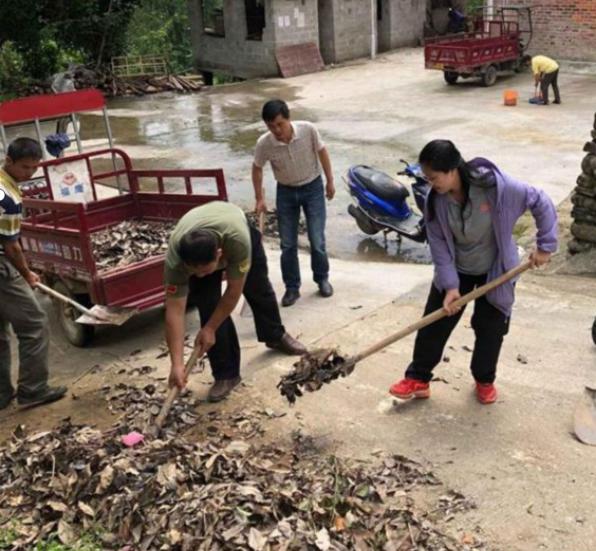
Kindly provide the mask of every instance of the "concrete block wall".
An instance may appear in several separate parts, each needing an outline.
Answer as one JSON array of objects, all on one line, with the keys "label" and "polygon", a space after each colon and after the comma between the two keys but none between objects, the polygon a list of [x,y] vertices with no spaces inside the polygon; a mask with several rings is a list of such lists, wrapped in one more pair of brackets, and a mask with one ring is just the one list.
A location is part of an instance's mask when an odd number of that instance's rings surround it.
[{"label": "concrete block wall", "polygon": [[275,41],[278,46],[282,46],[312,42],[318,44],[319,40],[318,15],[317,0],[283,0],[271,1],[267,3],[271,5],[272,13],[272,24],[274,29]]},{"label": "concrete block wall", "polygon": [[335,63],[371,55],[371,25],[373,16],[377,26],[378,46],[379,51],[417,44],[422,36],[426,9],[426,0],[381,0],[382,20],[377,20],[377,2],[368,0],[266,0],[265,5],[266,24],[262,41],[246,40],[246,17],[244,0],[224,0],[223,5],[225,36],[214,36],[205,33],[202,14],[202,0],[188,0],[191,26],[191,34],[196,67],[200,70],[214,72],[219,71],[243,78],[277,76],[279,72],[275,57],[275,49],[280,46],[312,42],[320,46],[325,63]]},{"label": "concrete block wall", "polygon": [[266,23],[262,41],[246,40],[246,18],[244,0],[223,0],[225,37],[215,36],[205,33],[202,12],[202,0],[189,0],[189,12],[191,27],[191,36],[195,58],[195,66],[202,71],[221,72],[244,78],[251,78],[259,76],[278,76],[278,69],[274,55],[274,30],[271,25],[271,7],[266,7]]},{"label": "concrete block wall", "polygon": [[221,37],[207,34],[203,31],[202,0],[188,0],[191,28],[191,35],[196,66],[199,70],[226,73],[242,78],[278,76],[279,71],[275,57],[275,48],[279,46],[310,42],[318,43],[318,31],[317,0],[287,0],[269,1],[265,3],[265,17],[266,23],[262,41],[246,40],[246,17],[244,0],[225,0],[223,5],[225,36]]},{"label": "concrete block wall", "polygon": [[335,48],[335,63],[370,55],[371,45],[371,0],[334,0],[333,7],[334,40]]},{"label": "concrete block wall", "polygon": [[388,21],[383,23],[382,28],[385,35],[380,39],[384,49],[393,49],[406,46],[413,46],[418,45],[423,35],[424,24],[426,19],[426,12],[427,4],[426,0],[386,0],[388,12]]}]

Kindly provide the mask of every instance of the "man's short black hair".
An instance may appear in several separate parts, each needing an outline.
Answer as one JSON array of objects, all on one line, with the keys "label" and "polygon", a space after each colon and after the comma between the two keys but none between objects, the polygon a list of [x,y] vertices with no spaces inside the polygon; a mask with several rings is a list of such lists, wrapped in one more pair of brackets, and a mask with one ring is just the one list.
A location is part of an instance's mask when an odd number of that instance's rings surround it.
[{"label": "man's short black hair", "polygon": [[288,119],[290,118],[290,113],[288,105],[282,100],[278,99],[274,99],[269,101],[265,103],[262,109],[262,117],[265,122],[270,122],[274,120],[278,115],[282,115],[283,118]]},{"label": "man's short black hair", "polygon": [[7,156],[14,162],[24,159],[30,159],[38,161],[42,158],[42,151],[38,142],[33,139],[25,137],[20,137],[12,141],[9,145],[7,152]]},{"label": "man's short black hair", "polygon": [[181,260],[186,264],[190,266],[195,266],[208,264],[216,259],[218,245],[218,241],[216,235],[210,231],[199,229],[195,229],[182,236],[179,245],[178,253]]}]

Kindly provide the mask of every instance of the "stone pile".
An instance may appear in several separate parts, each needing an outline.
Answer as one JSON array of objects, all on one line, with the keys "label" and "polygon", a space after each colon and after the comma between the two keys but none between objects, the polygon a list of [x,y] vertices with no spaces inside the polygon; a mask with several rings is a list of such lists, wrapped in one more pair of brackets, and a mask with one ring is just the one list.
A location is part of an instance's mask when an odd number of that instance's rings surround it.
[{"label": "stone pile", "polygon": [[573,205],[572,214],[573,220],[571,231],[573,238],[568,245],[570,253],[574,254],[596,249],[596,115],[595,113],[594,124],[591,132],[592,140],[586,143],[583,149],[587,154],[581,162],[582,170],[571,198]]}]

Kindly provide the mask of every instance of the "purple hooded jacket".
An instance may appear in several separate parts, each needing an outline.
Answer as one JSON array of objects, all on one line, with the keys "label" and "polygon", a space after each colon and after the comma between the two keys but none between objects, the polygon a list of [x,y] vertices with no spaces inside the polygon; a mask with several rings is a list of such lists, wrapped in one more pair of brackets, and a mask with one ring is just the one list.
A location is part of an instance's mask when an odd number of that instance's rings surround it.
[{"label": "purple hooded jacket", "polygon": [[[516,243],[513,237],[513,229],[518,219],[529,209],[534,217],[537,228],[537,246],[539,250],[552,253],[557,250],[557,214],[553,203],[543,191],[516,180],[503,173],[491,162],[482,158],[477,158],[470,161],[471,167],[480,172],[493,172],[496,185],[489,189],[488,197],[498,252],[497,257],[488,274],[488,281],[492,280],[518,265],[520,261]],[[440,292],[459,287],[459,277],[456,269],[454,239],[448,223],[448,199],[446,195],[433,194],[435,215],[432,221],[427,222],[427,233],[434,265],[434,285]],[[507,316],[511,315],[514,298],[514,279],[490,291],[486,296],[488,301]],[[425,217],[428,221],[428,203]]]}]

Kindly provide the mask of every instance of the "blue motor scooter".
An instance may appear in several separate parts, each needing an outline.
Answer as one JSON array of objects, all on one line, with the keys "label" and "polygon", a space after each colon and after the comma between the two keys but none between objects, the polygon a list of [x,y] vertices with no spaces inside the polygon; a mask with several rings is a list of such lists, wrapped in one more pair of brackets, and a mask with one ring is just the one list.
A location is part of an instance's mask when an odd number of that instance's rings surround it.
[{"label": "blue motor scooter", "polygon": [[403,237],[422,243],[426,241],[426,235],[422,214],[424,207],[424,203],[430,187],[423,174],[419,164],[410,164],[405,161],[401,160],[407,166],[397,175],[406,175],[414,180],[411,185],[416,204],[420,212],[415,212],[408,204],[406,200],[410,194],[406,186],[380,170],[364,165],[356,165],[349,168],[347,176],[347,185],[354,202],[348,206],[348,213],[355,219],[358,226],[365,234],[373,235],[383,230],[386,238],[388,233],[395,232],[399,243]]}]

